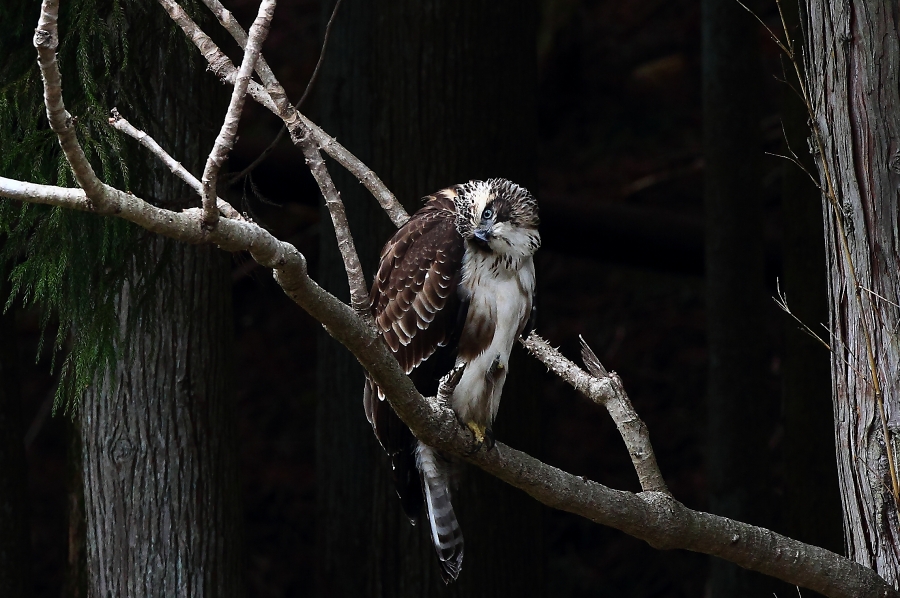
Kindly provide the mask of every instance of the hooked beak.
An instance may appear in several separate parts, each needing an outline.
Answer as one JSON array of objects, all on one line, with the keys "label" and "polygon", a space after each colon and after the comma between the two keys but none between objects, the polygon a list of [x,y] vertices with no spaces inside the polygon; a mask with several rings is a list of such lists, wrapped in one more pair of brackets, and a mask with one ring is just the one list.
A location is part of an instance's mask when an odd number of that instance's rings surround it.
[{"label": "hooked beak", "polygon": [[474,239],[478,245],[486,249],[489,249],[489,243],[492,238],[491,226],[481,227],[476,228],[473,234]]}]

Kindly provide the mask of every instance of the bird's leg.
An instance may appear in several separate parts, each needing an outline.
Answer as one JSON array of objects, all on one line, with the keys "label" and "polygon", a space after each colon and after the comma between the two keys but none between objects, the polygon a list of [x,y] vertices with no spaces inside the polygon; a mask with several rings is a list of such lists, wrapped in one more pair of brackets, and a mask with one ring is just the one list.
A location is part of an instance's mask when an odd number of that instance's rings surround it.
[{"label": "bird's leg", "polygon": [[466,365],[464,362],[453,367],[446,375],[441,378],[438,389],[437,398],[446,404],[449,404],[454,391],[459,383],[465,370]]}]

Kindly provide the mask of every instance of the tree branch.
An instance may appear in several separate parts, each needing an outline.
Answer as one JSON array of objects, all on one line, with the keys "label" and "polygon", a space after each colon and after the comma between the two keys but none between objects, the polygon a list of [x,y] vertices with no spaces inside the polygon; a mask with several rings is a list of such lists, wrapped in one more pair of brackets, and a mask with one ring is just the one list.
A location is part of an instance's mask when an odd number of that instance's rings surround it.
[{"label": "tree branch", "polygon": [[[309,128],[311,136],[320,148],[355,176],[373,195],[398,229],[409,219],[408,214],[400,203],[375,173],[349,151],[302,114],[292,108],[284,95],[283,89],[271,73],[271,70],[258,72],[262,81],[268,81],[272,89],[268,90],[255,82],[250,82],[248,91],[252,98],[283,120],[294,138],[299,138],[300,132],[294,132],[301,124]],[[209,64],[212,71],[224,82],[234,84],[236,69],[230,60],[216,45],[190,18],[174,0],[158,0],[170,16],[198,48]],[[241,30],[232,34],[237,42],[242,45]]]},{"label": "tree branch", "polygon": [[[176,175],[202,196],[203,190],[201,182],[194,176],[179,162],[170,155],[150,136],[145,132],[135,127],[119,113],[117,109],[113,108],[110,113],[109,124],[117,130],[135,139],[157,157]],[[245,220],[243,216],[225,200],[217,197],[216,202],[219,210],[225,217],[234,219]]]},{"label": "tree branch", "polygon": [[[319,56],[313,72],[300,99],[294,106],[299,111],[304,104],[307,98],[317,81],[321,66],[323,62],[333,24],[342,0],[337,0],[334,8],[326,26],[322,45]],[[232,184],[252,172],[257,166],[263,162],[274,149],[284,136],[287,130],[286,128],[281,128],[275,138],[251,164],[231,178],[229,182]]]},{"label": "tree branch", "polygon": [[61,146],[78,184],[85,191],[89,203],[96,202],[102,203],[105,190],[103,185],[96,175],[77,139],[75,128],[75,119],[66,111],[62,97],[61,76],[56,56],[56,51],[59,42],[58,31],[58,22],[59,0],[43,0],[41,7],[41,15],[32,41],[38,53],[38,61],[43,79],[44,97],[47,115],[51,128],[57,135]]},{"label": "tree branch", "polygon": [[590,376],[537,335],[531,334],[528,338],[520,340],[527,350],[552,371],[578,391],[596,403],[605,407],[614,421],[627,448],[642,488],[646,492],[659,492],[667,495],[671,495],[659,469],[649,437],[649,431],[634,409],[619,377],[614,373],[608,374],[585,341],[581,339],[585,364],[591,372]]},{"label": "tree branch", "polygon": [[348,222],[345,207],[325,165],[318,147],[311,137],[311,130],[302,125],[292,132],[292,139],[295,139],[295,132],[299,132],[299,137],[295,140],[303,152],[306,162],[322,193],[333,223],[338,247],[342,257],[349,284],[352,306],[357,313],[374,327],[374,322],[371,316],[367,286],[362,268]]},{"label": "tree branch", "polygon": [[[835,598],[900,598],[900,594],[870,569],[824,549],[811,546],[758,527],[689,509],[663,492],[643,492],[639,494],[615,490],[555,468],[499,442],[491,452],[477,446],[472,433],[461,427],[446,403],[420,396],[378,334],[358,314],[309,278],[304,257],[292,245],[278,240],[254,223],[222,219],[215,231],[204,231],[201,226],[201,209],[193,208],[180,213],[157,208],[132,195],[113,190],[112,212],[149,230],[189,243],[212,242],[229,251],[247,250],[261,265],[275,269],[275,277],[288,296],[324,325],[327,331],[353,353],[383,391],[402,420],[426,443],[467,460],[548,505],[621,530],[662,549],[682,548],[721,557],[740,565]],[[0,177],[0,196],[90,211],[84,191],[21,183]],[[610,381],[593,379],[583,372],[578,386],[611,400]],[[542,343],[535,334],[529,340]]]},{"label": "tree branch", "polygon": [[273,16],[276,0],[262,0],[257,16],[250,30],[249,41],[245,44],[243,61],[237,75],[229,106],[221,128],[206,162],[202,178],[203,190],[202,194],[203,214],[203,225],[209,229],[215,229],[219,216],[216,206],[216,190],[219,171],[233,146],[250,79],[259,59],[262,45],[268,34],[270,23]]}]

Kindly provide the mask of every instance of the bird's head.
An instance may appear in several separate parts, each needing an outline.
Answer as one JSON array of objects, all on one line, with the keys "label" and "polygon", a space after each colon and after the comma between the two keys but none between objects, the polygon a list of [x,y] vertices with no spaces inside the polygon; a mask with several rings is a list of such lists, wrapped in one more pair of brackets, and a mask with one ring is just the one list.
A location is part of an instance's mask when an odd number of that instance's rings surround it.
[{"label": "bird's head", "polygon": [[457,187],[457,229],[467,242],[482,251],[526,257],[532,255],[540,246],[538,207],[536,199],[524,188],[504,179],[490,179],[486,181],[473,181]]}]

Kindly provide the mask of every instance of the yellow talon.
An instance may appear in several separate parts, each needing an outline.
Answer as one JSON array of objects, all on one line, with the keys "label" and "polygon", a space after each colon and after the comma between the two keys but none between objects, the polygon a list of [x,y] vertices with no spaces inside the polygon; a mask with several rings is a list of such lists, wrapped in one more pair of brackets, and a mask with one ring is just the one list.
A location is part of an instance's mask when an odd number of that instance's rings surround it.
[{"label": "yellow talon", "polygon": [[484,443],[485,439],[485,435],[486,427],[477,423],[473,421],[466,422],[466,426],[472,431],[479,446]]}]

